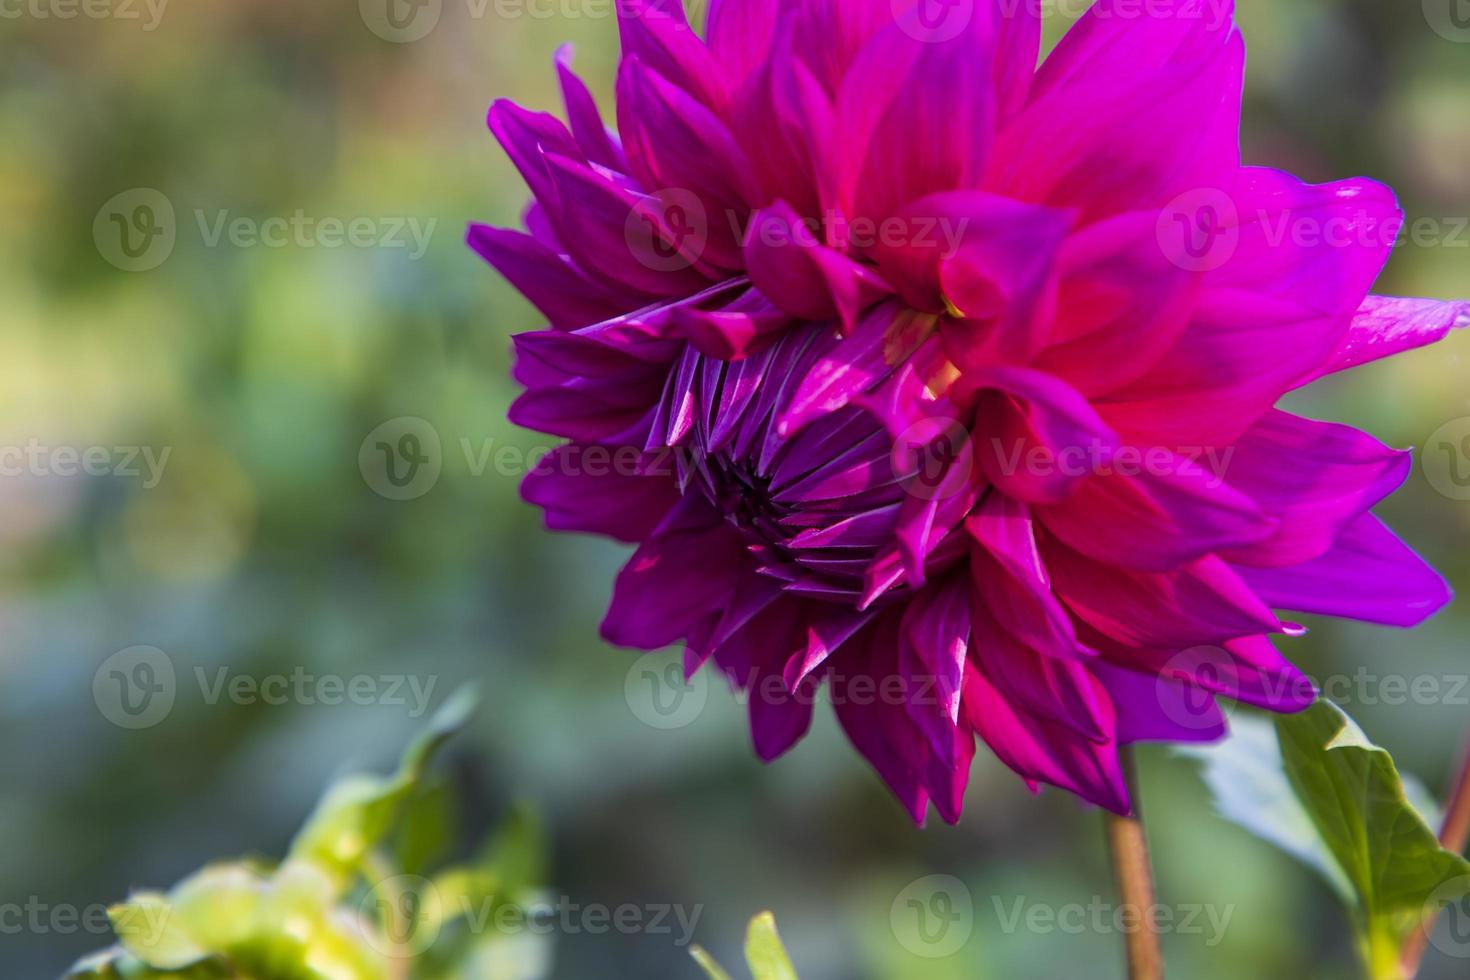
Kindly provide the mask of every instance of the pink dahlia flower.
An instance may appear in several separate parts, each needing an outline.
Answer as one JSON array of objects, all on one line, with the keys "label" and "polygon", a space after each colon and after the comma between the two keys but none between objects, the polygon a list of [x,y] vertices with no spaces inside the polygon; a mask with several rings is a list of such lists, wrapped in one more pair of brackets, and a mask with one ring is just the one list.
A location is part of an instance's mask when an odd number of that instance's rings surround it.
[{"label": "pink dahlia flower", "polygon": [[1279,398],[1321,376],[1437,340],[1470,314],[1468,305],[1369,296],[1402,222],[1391,191],[1366,178],[1313,187],[1281,171],[1241,166],[1238,135],[1245,50],[1227,0],[1100,0],[1038,69],[1040,20],[1033,0],[714,0],[706,40],[691,29],[677,0],[622,0],[616,136],[563,56],[557,61],[569,122],[500,101],[488,121],[535,195],[522,232],[474,226],[469,243],[537,306],[551,328],[517,337],[517,423],[569,440],[530,475],[522,490],[553,529],[601,534],[638,545],[616,582],[602,633],[614,644],[651,650],[682,642],[691,674],[710,658],[747,699],[756,752],[770,761],[806,733],[822,686],[843,729],[918,821],[932,801],[946,820],[958,819],[976,736],[1033,787],[1049,783],[1116,812],[1131,809],[1117,749],[1138,740],[1213,740],[1225,731],[1214,694],[1284,712],[1306,707],[1316,692],[1272,642],[1301,633],[1275,609],[1413,626],[1449,600],[1447,585],[1369,512],[1406,479],[1411,460],[1361,432],[1277,410]]}]

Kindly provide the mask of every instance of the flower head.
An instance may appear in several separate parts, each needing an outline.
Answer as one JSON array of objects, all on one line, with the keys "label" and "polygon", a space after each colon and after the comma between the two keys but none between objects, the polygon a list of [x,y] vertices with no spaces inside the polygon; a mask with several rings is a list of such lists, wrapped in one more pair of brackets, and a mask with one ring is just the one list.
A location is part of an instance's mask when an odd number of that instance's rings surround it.
[{"label": "flower head", "polygon": [[808,730],[815,690],[825,687],[845,732],[919,821],[932,801],[946,820],[958,819],[976,735],[1031,785],[1053,784],[1117,812],[1131,808],[1117,749],[1136,740],[1210,740],[1225,731],[1214,694],[1285,712],[1307,707],[1316,693],[1271,641],[1301,633],[1276,608],[1410,627],[1449,600],[1444,582],[1368,512],[1407,477],[1409,458],[1354,430],[1276,410],[1282,395],[1327,374],[1436,340],[1470,315],[1470,305],[1368,296],[1402,223],[1392,192],[1364,178],[1315,187],[1279,171],[1241,166],[1238,142],[1244,50],[1228,0],[1098,1],[1040,68],[1038,4],[1008,0],[715,0],[703,40],[674,0],[621,0],[616,136],[563,54],[557,60],[569,123],[501,101],[489,123],[535,195],[522,232],[474,226],[469,242],[541,310],[551,328],[517,337],[518,423],[569,440],[527,478],[523,491],[555,529],[603,534],[638,545],[618,579],[603,632],[612,643],[649,650],[683,642],[690,672],[711,659],[747,697],[757,753],[775,759]]}]

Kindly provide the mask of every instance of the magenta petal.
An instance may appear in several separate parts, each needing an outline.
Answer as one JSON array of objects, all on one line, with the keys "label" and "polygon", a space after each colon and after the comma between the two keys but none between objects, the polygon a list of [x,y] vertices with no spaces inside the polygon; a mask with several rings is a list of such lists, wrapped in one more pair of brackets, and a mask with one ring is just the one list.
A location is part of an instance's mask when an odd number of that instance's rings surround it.
[{"label": "magenta petal", "polygon": [[[1039,71],[1029,104],[1009,121],[996,141],[984,187],[1022,200],[1078,208],[1084,222],[1131,211],[1162,207],[1186,190],[1225,185],[1238,165],[1239,114],[1245,47],[1227,17],[1222,24],[1205,16],[1156,11],[1152,6],[1101,14],[1100,10],[1130,1],[1097,5]],[[1108,35],[1106,44],[1088,44],[1089,27]]]},{"label": "magenta petal", "polygon": [[872,620],[875,614],[870,612],[858,613],[838,605],[817,615],[806,624],[806,645],[794,652],[783,667],[782,677],[787,687],[794,692],[822,665]]},{"label": "magenta petal", "polygon": [[[1197,207],[1218,209],[1239,220],[1224,220],[1219,268],[1208,271],[1194,316],[1176,344],[1142,379],[1110,395],[1102,413],[1116,426],[1154,445],[1229,445],[1291,389],[1320,370],[1342,343],[1352,318],[1382,267],[1402,219],[1392,192],[1374,181],[1354,180],[1313,187],[1275,170],[1242,169],[1231,196],[1210,195]],[[1310,229],[1332,229],[1312,236]]]},{"label": "magenta petal", "polygon": [[1223,549],[1246,547],[1268,539],[1279,527],[1278,519],[1266,513],[1253,498],[1225,482],[1226,475],[1164,450],[1149,450],[1143,465],[1123,467],[1121,453],[1104,461],[1105,470],[1082,481],[1074,494],[1065,503],[1036,507],[1036,518],[1061,541],[1091,558],[1145,571],[1166,572]]},{"label": "magenta petal", "polygon": [[[905,610],[901,626],[901,652],[910,664],[908,671],[910,677],[922,677],[927,681],[931,704],[910,703],[917,709],[916,718],[928,719],[936,715],[947,720],[950,729],[958,723],[963,676],[971,634],[970,589],[963,575],[956,575],[944,583],[923,591]],[[928,733],[938,749],[946,750],[953,745],[948,738],[936,739],[933,731]]]},{"label": "magenta petal", "polygon": [[487,118],[488,126],[530,188],[535,198],[544,204],[554,199],[544,161],[545,153],[555,153],[574,160],[582,159],[582,150],[562,123],[551,115],[527,110],[507,100],[499,100],[490,107]]},{"label": "magenta petal", "polygon": [[1070,617],[1053,592],[1050,575],[1036,545],[1034,529],[1028,507],[1001,494],[992,493],[965,525],[978,546],[971,551],[971,571],[978,601],[988,608],[998,627],[1028,649],[1049,656],[1069,659],[1093,654],[1078,641]]},{"label": "magenta petal", "polygon": [[857,57],[870,40],[884,27],[893,23],[895,15],[894,0],[801,0],[795,7],[795,49],[810,66],[812,71],[829,93],[835,95]]},{"label": "magenta petal", "polygon": [[1159,246],[1158,215],[1152,212],[1126,214],[1092,224],[1068,238],[1058,258],[1059,289],[1056,319],[1049,345],[1035,366],[1056,374],[1090,398],[1114,390],[1145,374],[1175,344],[1188,323],[1197,298],[1199,276],[1170,260]]},{"label": "magenta petal", "polygon": [[698,240],[698,258],[725,269],[740,269],[740,226],[757,194],[754,176],[745,152],[723,122],[697,100],[632,57],[624,60],[617,85],[618,119],[631,169],[647,193],[668,198],[669,224],[678,218]]},{"label": "magenta petal", "polygon": [[1317,557],[1329,550],[1346,527],[1402,485],[1412,469],[1411,454],[1390,449],[1372,437],[1349,427],[1300,418],[1275,410],[1250,429],[1231,452],[1226,473],[1232,485],[1247,494],[1280,523],[1278,531],[1259,543],[1228,551],[1224,557],[1241,565],[1293,566]]},{"label": "magenta petal", "polygon": [[771,48],[779,12],[779,0],[712,0],[708,16],[709,47],[716,62],[724,69],[731,89],[735,90],[751,73]]},{"label": "magenta petal", "polygon": [[468,244],[519,290],[557,329],[570,330],[608,319],[622,312],[623,300],[606,287],[588,278],[566,258],[557,254],[530,236],[510,230],[472,224],[467,237]]},{"label": "magenta petal", "polygon": [[993,76],[995,29],[993,8],[988,4],[970,6],[957,36],[932,36],[922,25],[918,8],[906,9],[870,40],[845,78],[838,99],[838,143],[833,156],[844,169],[842,201],[849,216],[879,220],[898,212],[904,205],[926,195],[975,187],[984,169],[995,128],[997,112]]},{"label": "magenta petal", "polygon": [[985,483],[975,471],[972,453],[972,444],[967,442],[960,447],[958,454],[941,477],[934,492],[908,493],[901,504],[896,528],[897,542],[909,583],[916,587],[923,585],[926,579],[928,562],[935,551],[951,540],[950,536],[965,520],[985,490]]},{"label": "magenta petal", "polygon": [[631,289],[646,296],[688,296],[708,286],[708,279],[698,271],[708,237],[670,226],[668,210],[660,200],[632,192],[609,177],[568,158],[551,155],[545,157],[550,180],[555,190],[555,200],[544,202],[561,239],[579,267],[599,276],[611,288]]},{"label": "magenta petal", "polygon": [[521,486],[521,494],[529,502],[543,508],[548,529],[607,535],[621,541],[638,542],[649,536],[680,500],[672,472],[664,472],[657,458],[646,456],[631,461],[627,452],[612,452],[603,447],[573,444],[556,448],[528,473]]},{"label": "magenta petal", "polygon": [[880,277],[869,268],[820,243],[813,229],[783,200],[753,214],[744,247],[744,264],[755,287],[785,312],[809,320],[839,319],[847,333],[853,330],[860,312],[890,290]]},{"label": "magenta petal", "polygon": [[1070,29],[1038,71],[1031,95],[1037,100],[1063,88],[1093,86],[1148,76],[1172,64],[1188,64],[1233,27],[1234,0],[1152,0],[1145,6],[1130,0],[1097,0]]},{"label": "magenta petal", "polygon": [[1031,93],[1038,62],[1042,38],[1042,0],[1021,0],[998,4],[998,37],[993,71],[999,119],[1002,124],[1023,107]]},{"label": "magenta petal", "polygon": [[978,610],[974,620],[974,639],[970,660],[996,689],[1018,710],[1037,720],[1093,742],[1104,743],[1110,738],[1113,721],[1111,705],[1099,688],[1088,664],[1047,655],[1030,649],[988,616],[981,615]]},{"label": "magenta petal", "polygon": [[1227,734],[1226,718],[1215,702],[1212,694],[1185,682],[1120,668],[1102,662],[1093,668],[1117,708],[1117,740],[1122,744],[1150,741],[1169,742],[1213,742]]},{"label": "magenta petal", "polygon": [[917,309],[937,312],[954,311],[975,319],[1003,318],[1002,332],[1024,335],[1007,339],[1006,350],[1038,347],[1045,337],[1032,337],[1056,255],[1072,225],[1071,213],[1019,202],[979,191],[968,190],[932,194],[908,204],[884,224],[872,242],[860,242],[905,299]]},{"label": "magenta petal", "polygon": [[794,51],[794,19],[788,18],[759,69],[740,91],[732,113],[731,127],[746,147],[760,147],[750,160],[764,193],[761,204],[784,199],[801,215],[814,218],[834,218],[838,206],[835,168],[828,159],[835,126],[833,104],[819,82]]},{"label": "magenta petal", "polygon": [[1470,326],[1470,303],[1374,296],[1369,296],[1356,313],[1345,337],[1326,365],[1303,384],[1322,376],[1341,371],[1443,340],[1452,329]]},{"label": "magenta petal", "polygon": [[1445,607],[1454,596],[1446,581],[1375,517],[1364,514],[1348,527],[1330,551],[1311,561],[1288,568],[1237,568],[1239,573],[1271,607],[1334,616],[1406,628],[1416,626]]},{"label": "magenta petal", "polygon": [[1259,634],[1283,632],[1285,628],[1243,580],[1224,562],[1212,556],[1170,573],[1138,572],[1093,562],[1049,539],[1041,548],[1060,598],[1079,619],[1126,646],[1177,648]]},{"label": "magenta petal", "polygon": [[973,405],[976,418],[975,453],[988,480],[1005,494],[1033,503],[1058,502],[1066,499],[1110,458],[1120,439],[1081,394],[1056,377],[1026,368],[1000,367],[972,372],[962,377],[952,397]]},{"label": "magenta petal", "polygon": [[[611,605],[602,625],[602,637],[616,645],[654,651],[683,639],[700,619],[726,605],[735,589],[742,551],[738,535],[701,503],[686,497],[683,504],[668,516],[660,529],[644,541],[617,577]],[[681,595],[676,609],[667,601],[669,594]]]},{"label": "magenta petal", "polygon": [[592,96],[586,85],[572,69],[572,46],[568,43],[557,50],[556,65],[568,117],[575,140],[588,161],[618,171],[627,171],[627,161],[615,136],[608,131]]},{"label": "magenta petal", "polygon": [[[834,668],[829,681],[834,712],[849,740],[877,771],[916,823],[923,823],[930,798],[941,797],[941,814],[948,820],[955,819],[968,775],[969,765],[945,766],[936,759],[927,739],[913,721],[905,704],[914,682],[900,674],[898,616],[886,616],[856,641],[866,653],[844,658],[842,669]],[[968,733],[957,728],[956,735],[962,745]]]},{"label": "magenta petal", "polygon": [[783,409],[779,424],[782,432],[794,433],[816,418],[841,408],[871,389],[893,369],[889,347],[892,336],[904,336],[903,323],[913,315],[901,312],[897,304],[887,303],[874,308],[857,325],[852,334],[834,345],[798,382],[790,401]]},{"label": "magenta petal", "polygon": [[717,113],[728,107],[729,91],[725,77],[709,50],[688,23],[679,0],[619,0],[616,4],[624,56],[636,58]]},{"label": "magenta petal", "polygon": [[[1025,779],[1061,787],[1096,805],[1123,815],[1131,811],[1131,803],[1115,744],[1103,744],[1037,718],[1018,708],[984,673],[972,664],[967,670],[963,702],[964,711],[978,733],[1000,760]],[[1109,716],[1112,706],[1100,682],[1093,681]]]},{"label": "magenta petal", "polygon": [[674,311],[671,322],[674,329],[685,336],[703,355],[723,360],[735,360],[748,356],[757,347],[777,333],[793,325],[795,319],[774,305],[757,290],[751,289],[721,308],[708,310],[685,306]]}]

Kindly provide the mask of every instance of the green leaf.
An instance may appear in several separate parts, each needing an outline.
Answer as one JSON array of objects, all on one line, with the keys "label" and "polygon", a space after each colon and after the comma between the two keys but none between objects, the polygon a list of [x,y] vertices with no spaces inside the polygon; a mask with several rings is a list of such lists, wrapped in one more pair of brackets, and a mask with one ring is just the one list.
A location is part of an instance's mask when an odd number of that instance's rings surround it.
[{"label": "green leaf", "polygon": [[[797,980],[797,975],[777,931],[774,916],[769,912],[763,912],[752,919],[748,927],[744,951],[747,963],[754,980]],[[691,956],[712,980],[731,980],[728,974],[701,946],[691,946]]]},{"label": "green leaf", "polygon": [[754,918],[749,926],[745,947],[745,953],[748,965],[755,980],[797,980],[797,975],[777,932],[774,916],[769,912],[764,912]]},{"label": "green leaf", "polygon": [[703,968],[710,980],[732,980],[729,976],[710,955],[702,947],[695,945],[690,948],[691,955],[699,966]]},{"label": "green leaf", "polygon": [[538,886],[545,879],[548,848],[542,822],[535,810],[527,804],[516,804],[481,852],[475,866],[499,879],[499,887],[509,898]]},{"label": "green leaf", "polygon": [[406,875],[422,875],[448,855],[458,835],[458,822],[453,788],[446,780],[436,780],[414,795],[403,808],[393,842],[392,851],[398,869]]},{"label": "green leaf", "polygon": [[1433,831],[1407,797],[1390,754],[1372,743],[1344,712],[1327,702],[1320,702],[1306,712],[1276,721],[1287,775],[1324,842],[1351,884],[1358,903],[1356,920],[1366,957],[1379,976],[1394,976],[1386,971],[1399,961],[1405,939],[1422,924],[1431,898],[1456,898],[1470,891],[1469,886],[1452,897],[1441,892],[1446,887],[1470,885],[1470,861],[1441,847]]},{"label": "green leaf", "polygon": [[1305,712],[1275,719],[1276,752],[1255,721],[1238,717],[1235,736],[1222,746],[1189,752],[1206,760],[1206,775],[1222,815],[1309,863],[1323,874],[1348,906],[1364,958],[1375,978],[1400,978],[1403,943],[1440,904],[1470,894],[1470,862],[1440,847],[1434,831],[1411,802],[1389,752],[1371,743],[1360,729],[1340,708],[1321,700]]},{"label": "green leaf", "polygon": [[148,966],[164,970],[179,970],[207,959],[210,954],[187,930],[168,897],[158,893],[146,892],[136,894],[127,902],[109,908],[108,915],[120,944],[129,954]]},{"label": "green leaf", "polygon": [[436,714],[425,731],[414,740],[404,754],[397,773],[391,777],[357,774],[346,776],[330,787],[291,845],[290,859],[311,861],[332,872],[343,887],[360,868],[368,853],[385,839],[407,803],[418,793],[429,762],[438,750],[470,721],[479,699],[473,688],[464,688],[455,693]]}]

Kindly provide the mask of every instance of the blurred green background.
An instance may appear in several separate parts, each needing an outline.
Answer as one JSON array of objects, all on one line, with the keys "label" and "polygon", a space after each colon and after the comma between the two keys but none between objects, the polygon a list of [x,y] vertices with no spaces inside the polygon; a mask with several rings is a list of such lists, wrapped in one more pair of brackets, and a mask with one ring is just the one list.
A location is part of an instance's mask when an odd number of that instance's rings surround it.
[{"label": "blurred green background", "polygon": [[[1059,793],[1035,799],[981,750],[963,825],[916,832],[822,711],[811,738],[770,769],[754,761],[739,708],[719,683],[696,688],[694,705],[668,721],[651,709],[647,667],[595,638],[621,548],[546,532],[517,494],[516,454],[548,443],[509,427],[508,334],[537,326],[536,314],[461,244],[466,221],[515,222],[524,189],[482,125],[493,97],[555,109],[552,50],[573,39],[580,68],[606,106],[617,52],[606,2],[444,0],[434,29],[417,41],[389,40],[373,0],[214,2],[7,0],[0,27],[0,445],[53,451],[0,477],[0,906],[85,912],[138,886],[165,886],[214,857],[281,851],[324,783],[348,761],[384,766],[421,722],[406,679],[438,703],[461,682],[483,680],[487,707],[453,758],[467,795],[466,842],[523,798],[545,813],[556,854],[551,891],[582,905],[677,905],[697,919],[697,938],[729,963],[750,914],[773,907],[805,980],[1118,976],[1120,938],[1107,930],[1009,927],[1014,908],[1112,900],[1098,818]],[[1411,218],[1434,219],[1441,240],[1403,246],[1378,291],[1444,297],[1470,294],[1470,200],[1470,36],[1413,0],[1240,0],[1249,64],[1245,155],[1318,181],[1364,173],[1395,185]],[[1304,868],[1216,818],[1190,765],[1159,749],[1144,754],[1144,784],[1165,903],[1229,914],[1228,928],[1165,937],[1175,977],[1354,977],[1347,926],[1325,888]],[[1442,789],[1470,714],[1463,602],[1414,634],[1322,622],[1290,651],[1313,675],[1348,677],[1341,701],[1402,765]],[[1364,426],[1394,445],[1424,446],[1444,423],[1470,415],[1470,335],[1317,387],[1299,408]],[[556,936],[556,978],[697,976],[675,935],[572,929]],[[1438,492],[1419,468],[1383,513],[1462,588],[1470,592],[1470,505]],[[407,416],[425,420],[439,438],[442,473],[413,500],[389,500],[359,468],[359,450],[378,425]],[[0,915],[0,975],[49,978],[109,936],[49,915]],[[176,239],[164,262],[142,272],[106,242],[108,202],[141,187],[175,210]],[[934,874],[956,875],[974,903],[967,941],[938,959],[902,925],[907,901]],[[142,644],[163,651],[174,679],[172,708],[138,728],[109,696],[114,654]],[[378,685],[360,704],[210,696],[217,679],[298,674]],[[279,245],[212,237],[217,222],[298,215],[308,224]],[[102,475],[71,475],[57,448],[96,449]],[[125,465],[132,446],[169,454],[160,479]],[[1390,678],[1432,678],[1439,694],[1403,702]],[[375,242],[330,246],[332,220],[359,226]],[[1425,977],[1463,977],[1465,963],[1431,953]],[[429,237],[419,257],[405,221]]]}]

